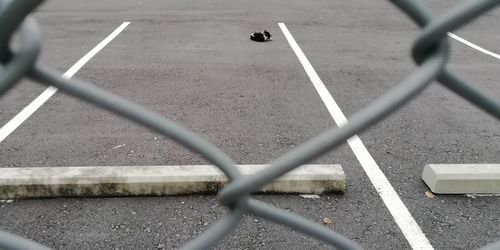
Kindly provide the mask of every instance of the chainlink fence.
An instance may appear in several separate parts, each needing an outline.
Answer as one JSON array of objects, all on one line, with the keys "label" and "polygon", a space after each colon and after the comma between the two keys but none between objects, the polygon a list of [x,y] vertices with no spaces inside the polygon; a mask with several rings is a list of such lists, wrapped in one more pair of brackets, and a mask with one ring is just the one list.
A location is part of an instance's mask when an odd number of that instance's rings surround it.
[{"label": "chainlink fence", "polygon": [[[326,242],[339,249],[362,249],[360,245],[325,227],[251,198],[250,194],[277,178],[333,149],[354,135],[363,131],[398,109],[418,94],[435,80],[500,120],[500,102],[487,95],[479,89],[463,80],[446,65],[449,54],[449,44],[447,33],[460,27],[471,20],[500,4],[500,0],[468,0],[453,8],[440,17],[432,17],[427,9],[415,0],[391,0],[391,2],[408,15],[422,30],[413,45],[412,56],[418,67],[398,85],[388,91],[372,103],[354,115],[347,124],[341,127],[332,127],[270,163],[270,167],[251,176],[242,176],[231,159],[223,152],[199,136],[175,123],[123,98],[91,84],[73,79],[62,79],[61,73],[37,62],[41,40],[36,21],[30,15],[43,0],[0,0],[0,96],[23,78],[28,78],[46,85],[51,85],[75,97],[82,99],[127,118],[170,138],[201,155],[224,172],[230,180],[229,184],[218,193],[217,199],[231,210],[228,214],[210,227],[201,235],[184,246],[183,249],[206,249],[214,246],[235,228],[245,214],[252,214],[286,226]],[[0,249],[48,249],[38,244],[5,232],[0,232]],[[500,249],[499,241],[482,249]],[[14,34],[18,35],[14,45],[11,40]]]}]

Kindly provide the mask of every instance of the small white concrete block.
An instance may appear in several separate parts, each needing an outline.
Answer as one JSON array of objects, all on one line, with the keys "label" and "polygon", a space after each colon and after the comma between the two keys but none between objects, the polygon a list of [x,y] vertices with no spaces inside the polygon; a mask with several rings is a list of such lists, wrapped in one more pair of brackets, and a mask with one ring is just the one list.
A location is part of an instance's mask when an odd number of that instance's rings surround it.
[{"label": "small white concrete block", "polygon": [[425,166],[422,174],[422,178],[429,187],[433,193],[444,194],[484,193],[500,193],[500,164],[430,164]]}]

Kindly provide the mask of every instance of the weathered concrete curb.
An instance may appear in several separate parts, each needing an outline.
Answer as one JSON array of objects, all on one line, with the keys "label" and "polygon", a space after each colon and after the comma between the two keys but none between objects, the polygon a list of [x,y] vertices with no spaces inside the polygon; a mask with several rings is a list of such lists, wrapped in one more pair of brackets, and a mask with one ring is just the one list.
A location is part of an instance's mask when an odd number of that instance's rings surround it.
[{"label": "weathered concrete curb", "polygon": [[[0,168],[0,199],[36,198],[67,197],[137,196],[185,195],[192,194],[214,194],[227,183],[227,178],[219,169],[210,165],[188,165],[184,166],[117,166],[95,167],[49,167],[27,168]],[[306,193],[310,194],[331,193],[342,193],[345,189],[345,176],[341,165],[305,165],[268,184],[261,192],[266,193]],[[238,167],[244,175],[252,174],[267,167],[266,165],[239,165]]]},{"label": "weathered concrete curb", "polygon": [[424,167],[422,178],[424,181],[434,193],[447,194],[487,193],[500,193],[500,164],[429,164]]}]

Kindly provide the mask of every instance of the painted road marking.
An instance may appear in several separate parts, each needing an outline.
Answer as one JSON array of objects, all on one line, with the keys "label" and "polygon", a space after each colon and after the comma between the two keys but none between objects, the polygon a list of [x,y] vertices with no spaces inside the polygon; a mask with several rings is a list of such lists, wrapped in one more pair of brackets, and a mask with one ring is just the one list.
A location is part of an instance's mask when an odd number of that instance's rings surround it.
[{"label": "painted road marking", "polygon": [[[16,129],[37,110],[52,96],[56,93],[58,89],[54,87],[50,86],[19,113],[1,128],[0,129],[0,143],[7,137]],[[61,76],[64,78],[70,78],[82,68],[85,64],[108,44],[130,24],[130,22],[124,22],[102,41],[80,59],[70,68]]]},{"label": "painted road marking", "polygon": [[[394,189],[358,136],[355,135],[347,140],[347,141],[367,175],[388,209],[394,218],[397,224],[413,249],[434,249],[423,232],[414,219],[411,214]],[[303,52],[287,28],[284,23],[278,23],[282,31],[299,60],[335,122],[339,127],[347,124],[347,119],[329,92]]]},{"label": "painted road marking", "polygon": [[500,55],[485,49],[477,45],[462,38],[452,33],[448,33],[448,36],[462,43],[479,51],[483,53],[491,56],[497,59],[500,59]]}]

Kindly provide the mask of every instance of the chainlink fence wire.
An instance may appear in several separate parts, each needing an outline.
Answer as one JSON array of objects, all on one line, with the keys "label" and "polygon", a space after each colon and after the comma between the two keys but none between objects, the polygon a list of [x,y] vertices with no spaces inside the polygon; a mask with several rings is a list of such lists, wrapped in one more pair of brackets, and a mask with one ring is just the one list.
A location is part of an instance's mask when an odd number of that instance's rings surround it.
[{"label": "chainlink fence wire", "polygon": [[[206,249],[214,246],[236,227],[245,214],[252,214],[272,221],[326,242],[339,249],[363,249],[360,245],[325,227],[257,200],[250,197],[251,193],[261,188],[273,180],[335,148],[352,136],[363,131],[400,108],[435,80],[462,97],[500,120],[500,102],[489,96],[473,85],[463,80],[446,65],[449,54],[449,43],[447,34],[500,4],[500,0],[472,0],[464,1],[441,16],[433,17],[417,0],[391,0],[392,3],[405,13],[422,29],[412,46],[412,56],[418,67],[397,85],[363,109],[354,114],[348,123],[341,127],[332,127],[291,151],[273,161],[268,168],[250,176],[242,176],[232,160],[221,150],[191,131],[143,107],[89,83],[74,79],[63,79],[60,73],[37,61],[40,50],[41,36],[36,22],[30,15],[44,0],[0,0],[0,97],[22,78],[27,78],[43,84],[53,86],[73,96],[120,115],[172,139],[202,156],[223,171],[231,182],[217,194],[217,199],[231,210],[228,214],[210,227],[202,234],[185,245],[183,249]],[[0,249],[49,249],[39,244],[12,234],[0,231]],[[500,249],[500,240],[482,249]],[[14,47],[11,40],[16,33],[18,38]]]}]

